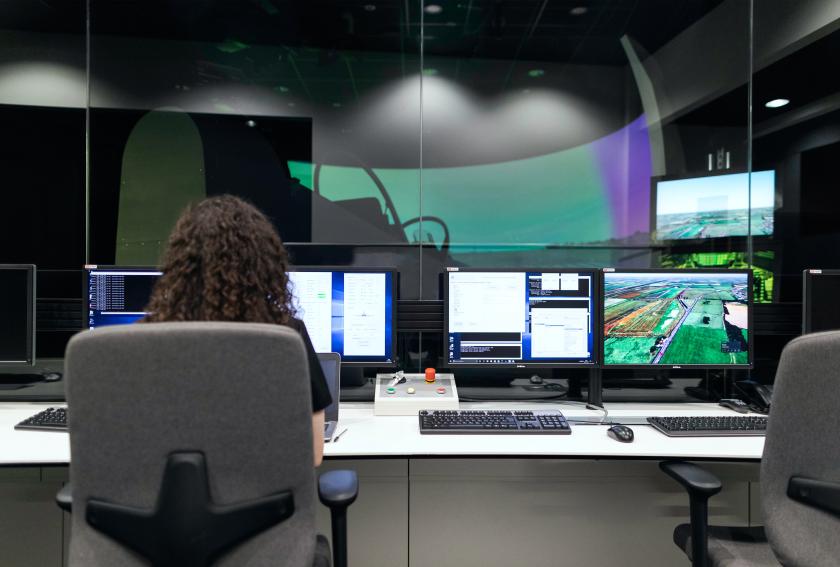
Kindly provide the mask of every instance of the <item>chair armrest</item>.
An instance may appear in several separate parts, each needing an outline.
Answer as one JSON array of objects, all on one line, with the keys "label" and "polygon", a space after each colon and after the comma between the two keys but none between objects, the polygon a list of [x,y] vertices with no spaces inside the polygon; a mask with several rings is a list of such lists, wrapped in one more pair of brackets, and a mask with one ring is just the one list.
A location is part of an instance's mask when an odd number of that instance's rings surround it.
[{"label": "chair armrest", "polygon": [[688,491],[690,496],[698,496],[708,498],[720,492],[722,485],[720,480],[713,474],[695,464],[681,461],[665,461],[659,463],[660,469],[679,483]]},{"label": "chair armrest", "polygon": [[319,478],[318,485],[320,501],[325,505],[331,508],[340,507],[346,507],[352,504],[358,496],[358,478],[356,472],[351,470],[337,470],[324,473]]},{"label": "chair armrest", "polygon": [[72,485],[68,482],[56,493],[55,500],[57,505],[63,510],[67,512],[72,512],[72,505],[73,501],[72,492]]},{"label": "chair armrest", "polygon": [[708,501],[710,497],[720,492],[722,486],[721,482],[715,475],[692,463],[677,461],[666,461],[659,464],[661,470],[670,476],[685,488],[689,495],[691,530],[691,558],[693,567],[708,567]]},{"label": "chair armrest", "polygon": [[319,477],[318,484],[319,497],[321,502],[330,508],[332,525],[333,567],[347,567],[348,561],[347,520],[347,508],[356,500],[358,493],[358,477],[354,470],[337,470],[324,473]]}]

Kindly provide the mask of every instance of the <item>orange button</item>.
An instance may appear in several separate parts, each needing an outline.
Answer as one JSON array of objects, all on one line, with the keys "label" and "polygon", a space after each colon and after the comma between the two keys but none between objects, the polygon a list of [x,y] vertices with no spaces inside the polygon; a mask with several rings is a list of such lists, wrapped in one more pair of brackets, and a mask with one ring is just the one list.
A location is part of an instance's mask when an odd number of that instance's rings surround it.
[{"label": "orange button", "polygon": [[425,381],[428,383],[434,383],[435,381],[435,369],[433,368],[426,368],[425,371]]}]

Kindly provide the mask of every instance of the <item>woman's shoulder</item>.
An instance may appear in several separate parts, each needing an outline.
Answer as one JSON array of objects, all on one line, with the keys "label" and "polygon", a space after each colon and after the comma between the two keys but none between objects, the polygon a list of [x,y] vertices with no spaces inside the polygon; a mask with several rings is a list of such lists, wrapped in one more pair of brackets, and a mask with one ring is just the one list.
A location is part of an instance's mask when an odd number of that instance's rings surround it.
[{"label": "woman's shoulder", "polygon": [[299,319],[295,317],[290,317],[288,321],[284,324],[287,326],[299,332],[304,328],[304,323]]}]

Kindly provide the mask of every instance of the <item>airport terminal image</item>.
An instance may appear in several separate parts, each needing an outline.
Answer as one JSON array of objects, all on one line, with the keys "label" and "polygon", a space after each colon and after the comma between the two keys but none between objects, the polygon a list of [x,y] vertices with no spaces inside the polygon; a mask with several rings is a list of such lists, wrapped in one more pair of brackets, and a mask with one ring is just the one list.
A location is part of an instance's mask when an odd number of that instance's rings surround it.
[{"label": "airport terminal image", "polygon": [[771,566],[834,567],[840,564],[840,46],[840,0],[7,0],[0,13],[0,567],[200,566],[249,567]]}]

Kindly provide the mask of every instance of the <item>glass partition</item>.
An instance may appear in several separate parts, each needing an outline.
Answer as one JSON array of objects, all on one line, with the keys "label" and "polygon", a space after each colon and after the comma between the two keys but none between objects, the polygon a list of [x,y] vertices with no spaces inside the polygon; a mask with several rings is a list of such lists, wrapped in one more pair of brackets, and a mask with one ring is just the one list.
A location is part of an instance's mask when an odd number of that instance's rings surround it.
[{"label": "glass partition", "polygon": [[[82,263],[156,264],[175,218],[187,203],[208,195],[232,193],[246,197],[272,217],[298,265],[392,266],[400,270],[400,300],[441,301],[441,273],[447,266],[671,268],[753,268],[754,298],[783,331],[772,336],[757,328],[758,350],[770,353],[767,364],[756,362],[759,376],[772,375],[773,361],[795,327],[801,293],[801,269],[833,267],[835,120],[836,81],[831,73],[810,73],[816,60],[830,68],[840,15],[833,3],[735,0],[568,2],[487,0],[378,2],[348,0],[199,3],[89,0],[65,2],[6,2],[0,10],[0,121],[6,134],[2,156],[10,221],[3,224],[3,261],[32,262],[49,269],[78,269]],[[440,365],[441,334],[412,332],[400,337],[410,369]],[[55,296],[78,294],[65,284]]]},{"label": "glass partition", "polygon": [[[367,266],[394,266],[408,273],[419,263],[420,248],[411,245],[418,234],[420,161],[420,41],[413,20],[421,12],[408,4],[236,2],[200,8],[180,2],[120,3],[91,1],[91,94],[90,117],[91,169],[91,259],[97,263],[156,264],[175,218],[187,203],[213,194],[232,193],[247,198],[272,218],[297,264],[329,264]],[[419,270],[414,277],[401,279],[403,297],[419,297]]]},{"label": "glass partition", "polygon": [[0,4],[0,180],[3,220],[0,224],[0,263],[35,263],[42,269],[78,269],[84,261],[85,235],[85,114],[86,100],[85,29],[86,15],[83,1],[35,2],[13,0]]}]

